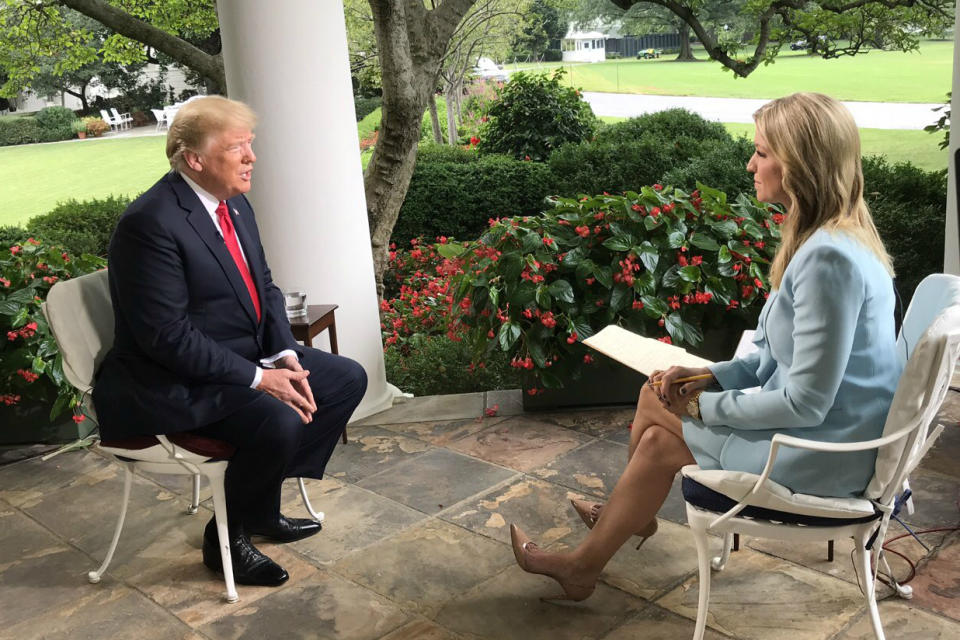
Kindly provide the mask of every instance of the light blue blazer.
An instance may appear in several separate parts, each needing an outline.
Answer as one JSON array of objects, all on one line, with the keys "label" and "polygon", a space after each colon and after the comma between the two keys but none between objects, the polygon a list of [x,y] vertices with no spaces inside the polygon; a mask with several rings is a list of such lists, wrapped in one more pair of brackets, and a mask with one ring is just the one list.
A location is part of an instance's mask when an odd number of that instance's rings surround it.
[{"label": "light blue blazer", "polygon": [[[880,437],[902,367],[895,350],[894,295],[890,276],[872,253],[847,234],[819,230],[802,245],[786,269],[779,289],[771,293],[760,315],[754,342],[759,350],[747,357],[709,366],[723,390],[700,395],[701,421],[683,418],[683,435],[700,468],[738,470],[760,474],[764,466],[773,434],[782,433],[813,440],[843,442],[867,440]],[[862,494],[873,473],[876,452],[824,453],[781,447],[771,479],[798,492],[827,496],[847,497]],[[762,389],[748,395],[739,390],[758,386]]]}]

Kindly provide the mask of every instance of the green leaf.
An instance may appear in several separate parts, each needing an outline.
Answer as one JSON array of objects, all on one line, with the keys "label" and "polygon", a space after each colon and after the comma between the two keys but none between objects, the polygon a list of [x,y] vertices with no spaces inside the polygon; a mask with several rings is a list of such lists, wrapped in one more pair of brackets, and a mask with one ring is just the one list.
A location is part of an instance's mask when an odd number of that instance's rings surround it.
[{"label": "green leaf", "polygon": [[660,226],[660,216],[655,217],[647,215],[643,220],[644,227],[647,231],[651,231],[655,229]]},{"label": "green leaf", "polygon": [[685,241],[685,237],[684,234],[678,231],[672,231],[668,236],[668,246],[671,248],[678,248],[682,247]]},{"label": "green leaf", "polygon": [[5,301],[0,301],[0,315],[11,317],[17,315],[22,307],[21,304],[12,302],[7,300],[3,300]]},{"label": "green leaf", "polygon": [[724,238],[727,239],[731,238],[739,229],[737,224],[732,220],[725,220],[718,222],[710,222],[709,224],[714,230],[718,234]]},{"label": "green leaf", "polygon": [[597,266],[594,270],[594,275],[598,281],[604,286],[609,289],[613,287],[612,270],[610,267],[605,267]]},{"label": "green leaf", "polygon": [[38,374],[43,374],[46,369],[46,362],[39,356],[35,356],[32,361],[31,367],[34,372]]},{"label": "green leaf", "polygon": [[500,292],[497,287],[490,287],[489,289],[488,296],[490,303],[494,309],[498,309],[498,304]]},{"label": "green leaf", "polygon": [[51,421],[53,420],[68,407],[72,399],[71,394],[66,394],[61,392],[56,399],[50,411],[49,417]]},{"label": "green leaf", "polygon": [[578,336],[581,341],[592,336],[594,332],[591,325],[586,321],[582,319],[573,319],[571,323]]},{"label": "green leaf", "polygon": [[679,275],[682,280],[689,282],[698,282],[701,277],[701,270],[699,266],[693,265],[679,268]]},{"label": "green leaf", "polygon": [[557,389],[563,387],[563,383],[559,377],[546,369],[542,369],[538,373],[541,382],[545,388]]},{"label": "green leaf", "polygon": [[499,269],[506,281],[516,281],[519,277],[519,275],[523,268],[523,262],[520,253],[516,251],[505,252],[499,259],[500,268]]},{"label": "green leaf", "polygon": [[730,262],[733,258],[733,257],[728,247],[724,246],[721,246],[718,253],[718,262],[721,264]]},{"label": "green leaf", "polygon": [[549,309],[552,304],[552,300],[548,288],[542,284],[537,287],[536,294],[536,301],[539,306],[544,309]]},{"label": "green leaf", "polygon": [[6,301],[24,304],[32,303],[36,294],[36,286],[35,281],[26,287],[13,292],[6,299]]},{"label": "green leaf", "polygon": [[541,236],[534,232],[530,231],[523,235],[522,245],[523,251],[528,253],[535,251],[540,248],[543,244]]},{"label": "green leaf", "polygon": [[569,268],[577,268],[585,254],[583,249],[581,247],[577,247],[566,253],[562,261],[562,265]]},{"label": "green leaf", "polygon": [[434,246],[438,254],[443,257],[449,259],[454,259],[461,256],[467,249],[466,245],[458,243],[445,243],[447,244],[436,243]]},{"label": "green leaf", "polygon": [[691,243],[698,248],[709,251],[717,251],[721,249],[721,245],[712,237],[702,232],[699,231],[694,233],[691,239]]},{"label": "green leaf", "polygon": [[648,271],[655,271],[658,264],[660,255],[658,249],[649,241],[644,241],[636,248],[634,250],[638,255],[642,263]]},{"label": "green leaf", "polygon": [[678,342],[695,346],[701,342],[703,338],[699,329],[684,320],[679,312],[672,312],[665,318],[665,327],[674,342]]},{"label": "green leaf", "polygon": [[650,294],[655,293],[656,281],[652,271],[645,271],[635,276],[635,287],[638,292],[642,294]]},{"label": "green leaf", "polygon": [[664,274],[662,280],[663,285],[669,288],[674,288],[678,285],[680,280],[679,271],[679,266],[674,263]]},{"label": "green leaf", "polygon": [[650,317],[658,318],[665,314],[669,309],[666,303],[662,300],[656,297],[649,295],[645,295],[640,297],[644,305],[644,310]]},{"label": "green leaf", "polygon": [[572,286],[567,280],[559,279],[550,284],[549,291],[552,296],[564,302],[570,303],[574,302],[574,292]]},{"label": "green leaf", "polygon": [[628,235],[619,235],[610,238],[601,244],[603,246],[613,251],[621,251],[621,252],[630,250],[633,244],[633,238]]},{"label": "green leaf", "polygon": [[610,308],[611,312],[615,313],[629,304],[630,304],[633,298],[633,293],[632,289],[621,285],[619,285],[613,288],[611,295]]},{"label": "green leaf", "polygon": [[546,357],[542,344],[536,340],[532,340],[528,338],[526,346],[533,361],[536,367],[541,368],[545,367]]},{"label": "green leaf", "polygon": [[503,324],[500,328],[498,338],[502,351],[509,351],[510,349],[521,335],[521,329],[519,325],[511,321]]}]

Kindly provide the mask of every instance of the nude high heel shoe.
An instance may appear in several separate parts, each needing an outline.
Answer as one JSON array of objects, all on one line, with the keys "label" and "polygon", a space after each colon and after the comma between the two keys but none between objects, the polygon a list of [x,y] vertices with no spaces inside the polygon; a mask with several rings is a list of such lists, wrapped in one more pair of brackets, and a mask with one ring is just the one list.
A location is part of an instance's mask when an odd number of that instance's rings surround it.
[{"label": "nude high heel shoe", "polygon": [[553,597],[541,598],[542,601],[563,604],[570,602],[577,602],[587,599],[593,592],[596,585],[581,585],[567,582],[545,570],[538,570],[531,567],[530,555],[539,551],[537,545],[529,539],[527,535],[515,525],[511,523],[510,528],[513,551],[518,565],[526,572],[534,574],[544,575],[553,579],[560,585],[563,593]]},{"label": "nude high heel shoe", "polygon": [[[582,500],[571,499],[571,503],[576,512],[590,530],[594,527],[599,516],[600,512],[604,505],[601,503],[589,502]],[[642,539],[635,549],[639,550],[646,540],[657,532],[658,528],[658,523],[655,516],[644,528],[634,534]]]}]

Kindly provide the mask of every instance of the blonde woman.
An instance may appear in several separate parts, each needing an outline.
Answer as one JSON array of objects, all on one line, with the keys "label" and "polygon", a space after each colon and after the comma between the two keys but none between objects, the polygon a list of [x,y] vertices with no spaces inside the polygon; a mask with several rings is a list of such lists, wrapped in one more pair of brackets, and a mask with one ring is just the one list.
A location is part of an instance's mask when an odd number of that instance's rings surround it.
[{"label": "blonde woman", "polygon": [[[755,152],[748,164],[759,200],[782,204],[786,209],[782,242],[770,269],[772,292],[761,313],[754,341],[759,350],[750,356],[700,369],[677,367],[655,373],[640,394],[632,430],[628,464],[606,505],[575,502],[574,506],[591,531],[575,551],[555,554],[543,552],[514,524],[511,528],[515,557],[523,570],[553,577],[563,589],[560,600],[582,600],[590,595],[605,564],[631,535],[650,536],[656,529],[656,513],[666,498],[674,476],[683,465],[694,463],[705,469],[725,469],[761,473],[774,433],[835,442],[866,440],[879,437],[901,370],[895,351],[893,269],[864,201],[858,130],[846,107],[822,94],[798,93],[770,102],[756,112]],[[862,493],[874,468],[875,452],[821,453],[788,448],[780,452],[772,479],[798,492],[845,497]],[[676,384],[675,379],[709,373],[710,379]],[[759,386],[761,391],[748,395],[739,390]]]}]

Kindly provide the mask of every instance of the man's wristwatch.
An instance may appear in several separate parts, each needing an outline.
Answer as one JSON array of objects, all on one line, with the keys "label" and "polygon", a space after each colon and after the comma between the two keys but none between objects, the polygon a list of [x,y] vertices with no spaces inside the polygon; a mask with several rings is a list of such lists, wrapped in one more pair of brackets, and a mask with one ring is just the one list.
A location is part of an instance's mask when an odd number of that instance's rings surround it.
[{"label": "man's wristwatch", "polygon": [[698,391],[687,401],[686,410],[689,415],[695,419],[700,420],[701,418],[699,399],[702,391]]}]

